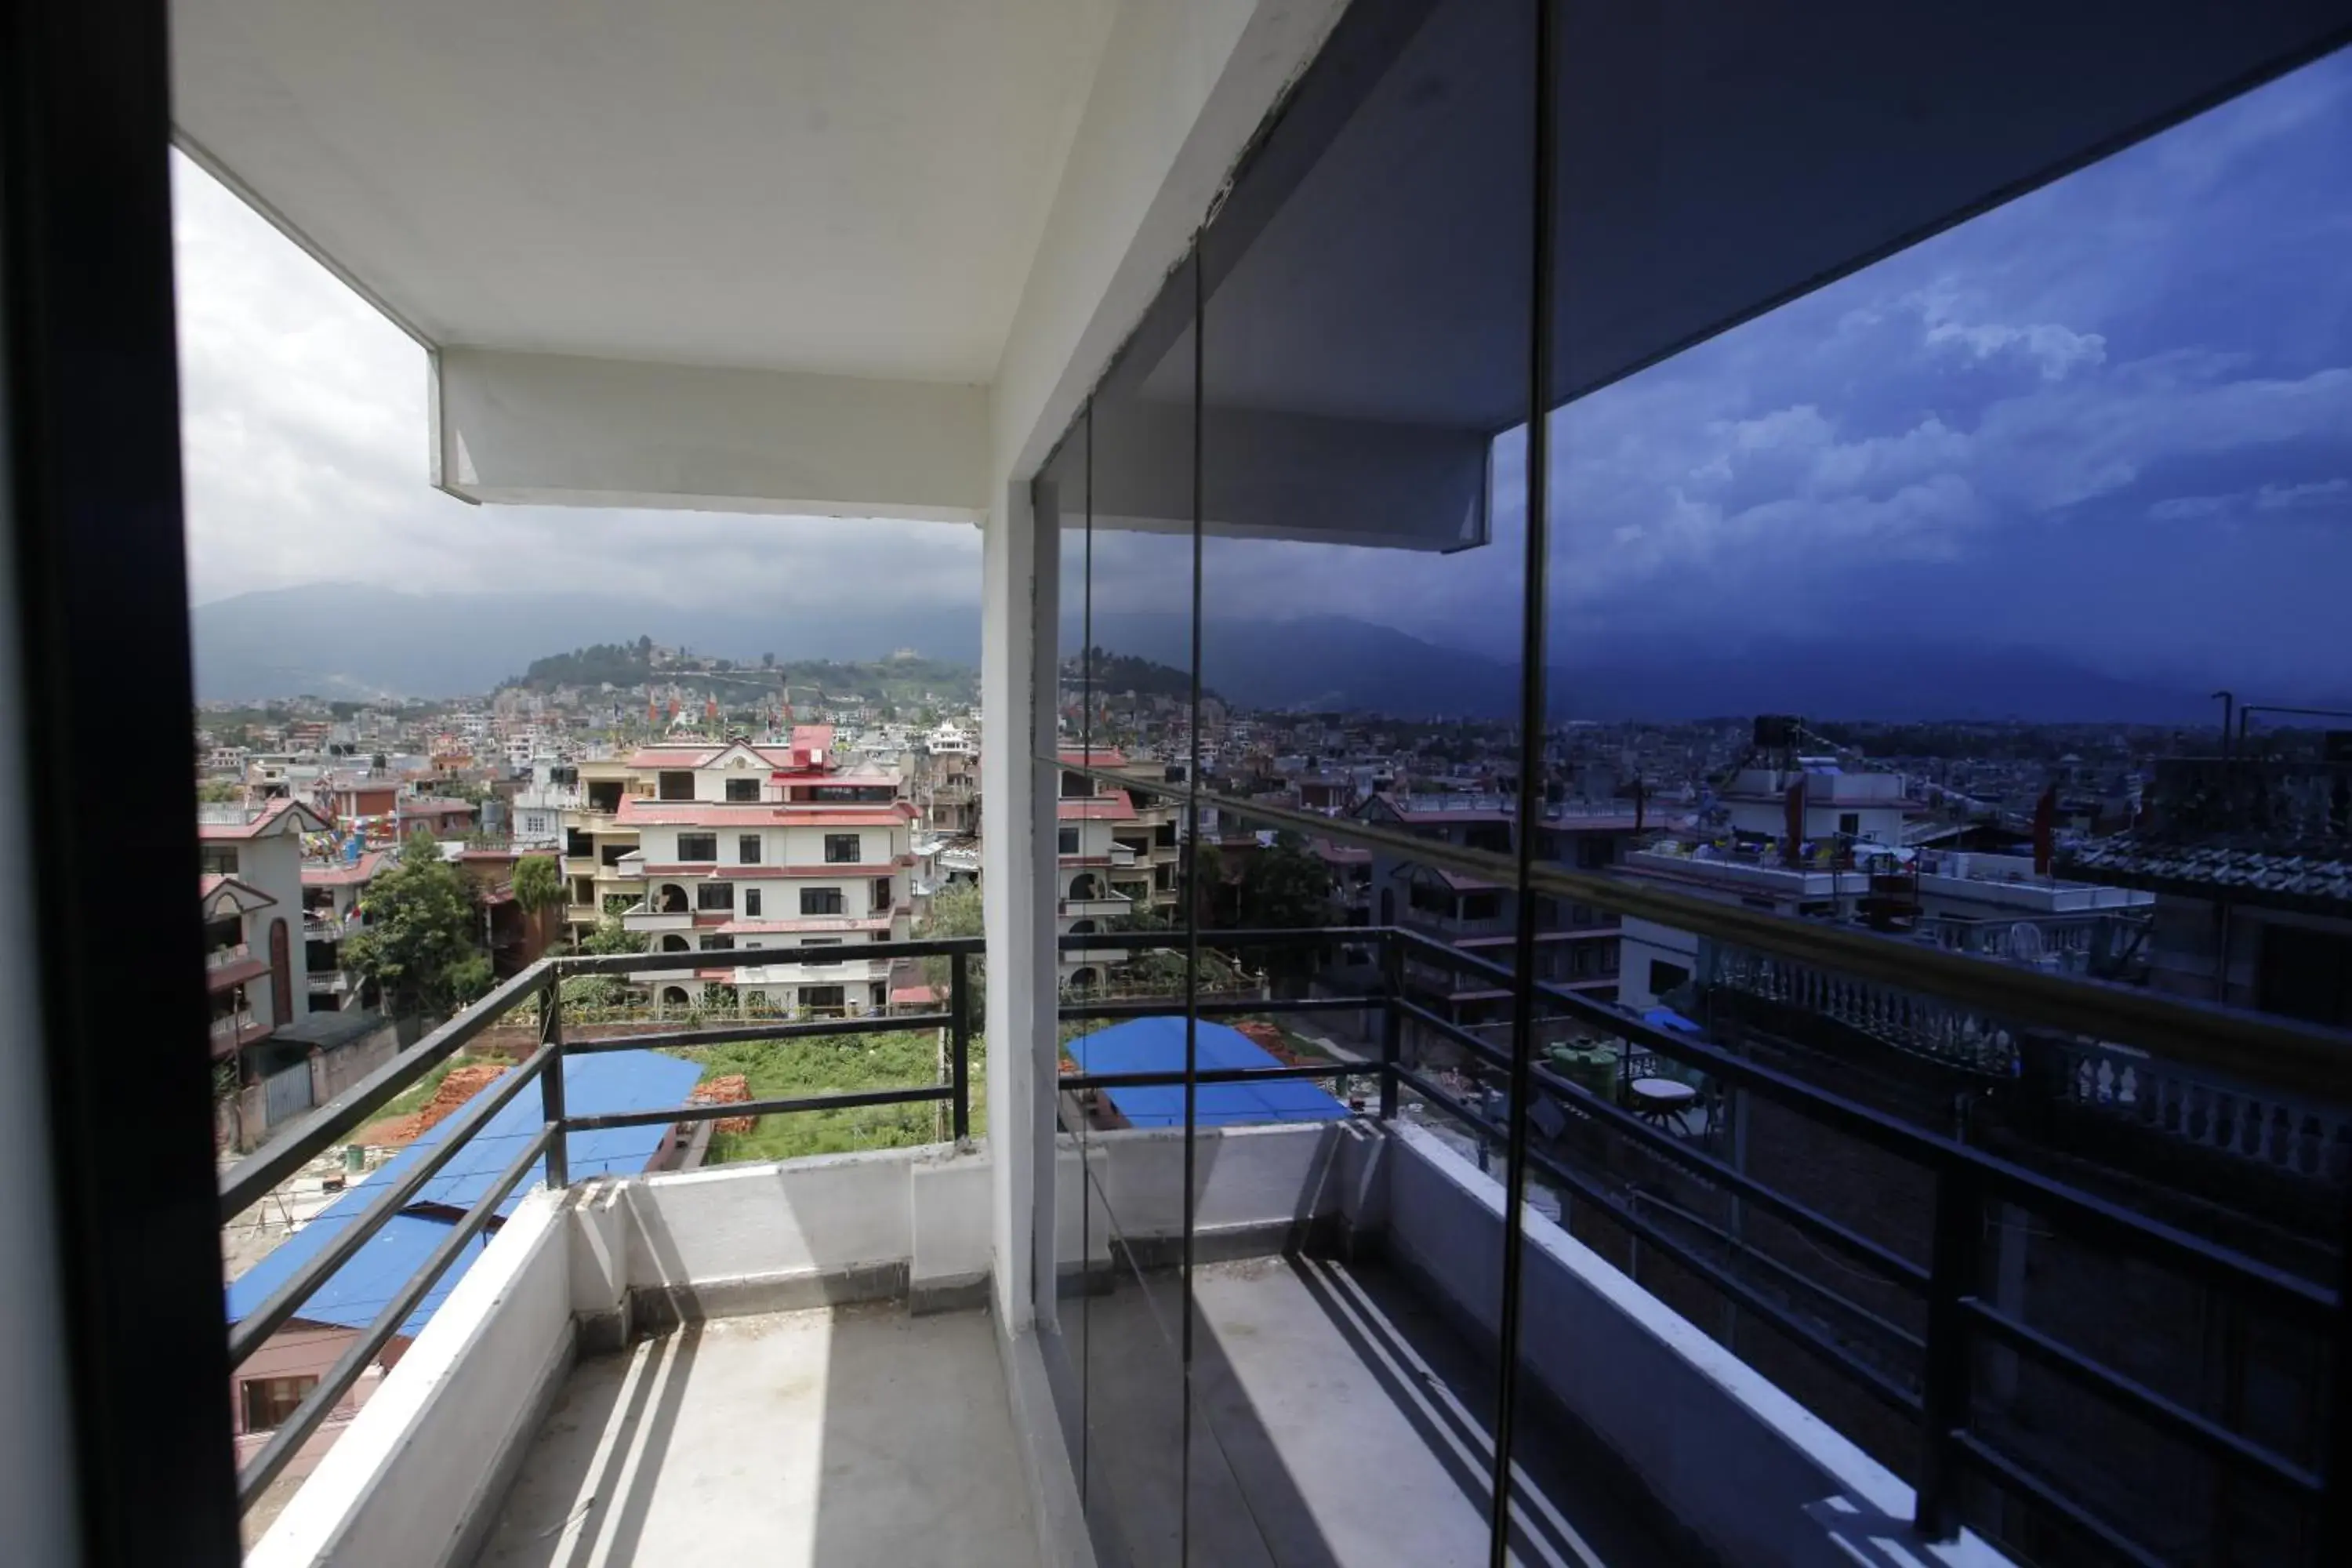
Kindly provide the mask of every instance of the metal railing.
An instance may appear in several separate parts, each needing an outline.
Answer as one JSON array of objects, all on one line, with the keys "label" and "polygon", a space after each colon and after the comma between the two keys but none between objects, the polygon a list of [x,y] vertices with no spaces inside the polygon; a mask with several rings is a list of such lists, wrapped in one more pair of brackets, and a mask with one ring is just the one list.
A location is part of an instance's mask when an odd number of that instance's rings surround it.
[{"label": "metal railing", "polygon": [[[675,1028],[566,1042],[561,982],[571,977],[838,963],[837,950],[789,948],[544,958],[499,986],[222,1175],[218,1203],[226,1225],[518,1007],[536,1004],[540,1032],[538,1047],[465,1105],[420,1159],[341,1226],[332,1239],[228,1330],[231,1367],[241,1366],[443,1169],[490,1121],[536,1082],[541,1093],[541,1124],[420,1268],[356,1337],[237,1474],[240,1507],[249,1508],[320,1426],[475,1237],[494,1226],[498,1208],[544,1158],[547,1186],[567,1186],[569,1133],[886,1105],[945,1103],[956,1141],[970,1137],[971,963],[983,950],[981,938],[871,944],[860,958],[950,957],[949,997],[946,1010]],[[566,1112],[562,1064],[565,1057],[628,1049],[691,1048],[743,1041],[836,1037],[936,1027],[949,1031],[948,1066],[944,1083],[585,1115]]]},{"label": "metal railing", "polygon": [[[1621,1039],[1626,1051],[1674,1062],[1919,1168],[1933,1179],[1932,1245],[1924,1265],[1727,1163],[1710,1148],[1539,1062],[1528,1070],[1529,1091],[1569,1118],[1732,1195],[1922,1304],[1925,1333],[1894,1329],[1891,1342],[1917,1367],[1908,1380],[1855,1350],[1691,1241],[1689,1227],[1577,1167],[1553,1138],[1526,1147],[1528,1171],[1715,1289],[1916,1427],[1916,1525],[1932,1539],[1958,1531],[1964,1479],[1973,1474],[2042,1505],[2132,1560],[2151,1560],[2148,1551],[2070,1493],[2050,1469],[1986,1435],[1971,1366],[1988,1344],[2041,1366],[2225,1467],[2323,1510],[2330,1531],[2352,1519],[2352,1431],[2330,1433],[2316,1468],[2260,1443],[2006,1312],[1980,1291],[1988,1203],[2017,1204],[2088,1247],[2157,1264],[2339,1347],[2352,1348],[2340,1292],[2023,1165],[1558,984],[1527,982],[1538,1013]],[[567,1042],[559,982],[567,977],[795,963],[799,949],[549,958],[515,977],[223,1176],[219,1200],[227,1222],[520,1004],[539,1002],[539,1047],[464,1110],[427,1153],[229,1332],[232,1364],[241,1364],[498,1113],[538,1082],[541,1125],[432,1256],[239,1473],[240,1500],[250,1506],[543,1155],[549,1186],[567,1185],[569,1132],[896,1104],[948,1103],[956,1139],[969,1137],[970,981],[981,938],[874,944],[865,956],[950,958],[945,1011],[668,1029]],[[1404,1090],[1487,1140],[1506,1141],[1509,1119],[1487,1096],[1465,1097],[1406,1055],[1406,1026],[1486,1068],[1509,1072],[1512,1051],[1412,999],[1403,983],[1406,962],[1446,968],[1496,990],[1516,990],[1521,981],[1508,966],[1403,928],[1326,928],[1202,931],[1201,941],[1222,951],[1292,948],[1378,950],[1379,984],[1362,994],[1202,1000],[1200,1017],[1357,1013],[1378,1019],[1377,1050],[1276,1067],[1061,1074],[1061,1090],[1275,1080],[1364,1079],[1378,1082],[1377,1120],[1395,1119]],[[945,1083],[580,1116],[566,1111],[561,1062],[567,1054],[828,1037],[929,1027],[950,1031]],[[1173,997],[1076,997],[1058,1008],[1063,1020],[1106,1020],[1164,1014],[1182,1005]],[[1181,948],[1183,932],[1097,932],[1060,939],[1063,949],[1129,952]]]}]

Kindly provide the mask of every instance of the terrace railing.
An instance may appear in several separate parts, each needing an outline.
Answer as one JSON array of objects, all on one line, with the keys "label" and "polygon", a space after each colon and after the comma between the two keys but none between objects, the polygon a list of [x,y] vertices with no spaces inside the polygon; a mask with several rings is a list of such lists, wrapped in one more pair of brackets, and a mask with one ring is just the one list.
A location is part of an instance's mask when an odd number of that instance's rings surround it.
[{"label": "terrace railing", "polygon": [[[1363,994],[1198,1000],[1202,1017],[1375,1013],[1379,1043],[1360,1054],[1271,1067],[1063,1075],[1062,1089],[1345,1078],[1379,1086],[1367,1120],[1396,1119],[1403,1092],[1499,1146],[1510,1138],[1507,1105],[1403,1058],[1404,1025],[1449,1046],[1463,1060],[1524,1083],[1547,1113],[1645,1152],[1790,1226],[1822,1250],[1921,1302],[1924,1333],[1886,1325],[1906,1370],[1891,1373],[1699,1246],[1671,1212],[1609,1188],[1551,1138],[1525,1144],[1528,1171],[1700,1279],[1908,1422],[1917,1433],[1916,1525],[1933,1540],[1958,1533],[1966,1481],[1979,1477],[2039,1503],[2132,1561],[2153,1558],[2127,1527],[2091,1505],[2056,1470],[1993,1436],[1972,1370],[1987,1346],[2040,1366],[2321,1518],[2321,1539],[2341,1541],[2352,1516],[2352,1430],[2329,1433],[2318,1464],[2281,1452],[2061,1341],[1990,1301],[1981,1289],[1990,1204],[2016,1204],[2091,1247],[2166,1268],[2334,1346],[2340,1384],[2352,1346],[2340,1291],[1682,1031],[1652,1026],[1629,1010],[1551,983],[1528,982],[1529,1007],[1778,1106],[1924,1171],[1933,1180],[1932,1248],[1921,1263],[1726,1162],[1712,1148],[1462,1026],[1406,994],[1406,961],[1453,970],[1471,984],[1514,992],[1521,982],[1509,966],[1406,929],[1337,927],[1201,932],[1220,952],[1376,949],[1379,982]],[[515,1008],[538,1005],[538,1047],[457,1114],[448,1132],[228,1335],[233,1365],[243,1363],[504,1108],[537,1088],[541,1123],[432,1255],[244,1467],[238,1489],[248,1506],[291,1459],[509,1194],[540,1172],[549,1187],[567,1185],[566,1136],[576,1131],[909,1103],[947,1103],[957,1139],[970,1135],[971,986],[981,938],[874,944],[865,957],[950,959],[948,996],[939,1011],[651,1030],[569,1041],[560,983],[570,976],[793,964],[795,949],[547,958],[509,981],[222,1177],[218,1199],[226,1224]],[[947,1032],[943,1082],[588,1116],[566,1110],[561,1062],[567,1054],[830,1037],[925,1027]],[[1064,1020],[1107,1020],[1176,1011],[1181,998],[1070,996],[1059,1009]],[[2073,1025],[2081,1007],[2048,1017],[2032,977],[2002,992],[2000,1013],[2045,1028]],[[1182,940],[1167,931],[1086,933],[1062,942],[1083,951],[1171,950]]]}]

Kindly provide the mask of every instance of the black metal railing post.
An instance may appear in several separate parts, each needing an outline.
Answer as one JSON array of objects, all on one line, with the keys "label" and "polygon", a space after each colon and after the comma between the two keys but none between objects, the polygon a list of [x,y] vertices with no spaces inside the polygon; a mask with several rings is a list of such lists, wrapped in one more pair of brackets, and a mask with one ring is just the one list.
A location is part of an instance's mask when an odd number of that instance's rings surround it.
[{"label": "black metal railing post", "polygon": [[1380,1120],[1389,1122],[1396,1119],[1399,1106],[1399,1068],[1401,1064],[1402,1013],[1402,957],[1392,931],[1383,931],[1381,942]]},{"label": "black metal railing post", "polygon": [[1922,1536],[1931,1541],[1951,1541],[1961,1528],[1966,1434],[1969,1420],[1972,1376],[1968,1305],[1978,1290],[1983,1235],[1983,1190],[1978,1175],[1968,1167],[1947,1165],[1937,1173],[1921,1409],[1922,1449],[1915,1507],[1915,1526]]},{"label": "black metal railing post", "polygon": [[970,1137],[969,1046],[971,1026],[968,998],[969,954],[960,950],[950,955],[950,1070],[952,1092],[952,1137],[961,1143]]},{"label": "black metal railing post", "polygon": [[568,1187],[568,1137],[566,1130],[561,993],[561,969],[552,972],[541,998],[540,1039],[541,1047],[552,1052],[541,1076],[543,1119],[551,1131],[547,1153],[546,1178],[549,1188],[559,1190]]}]

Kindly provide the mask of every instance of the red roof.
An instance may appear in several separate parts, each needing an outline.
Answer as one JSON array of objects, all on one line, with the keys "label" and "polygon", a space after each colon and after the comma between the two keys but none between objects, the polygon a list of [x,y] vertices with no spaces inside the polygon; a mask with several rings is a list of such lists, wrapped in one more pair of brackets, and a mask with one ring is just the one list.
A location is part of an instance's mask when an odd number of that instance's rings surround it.
[{"label": "red roof", "polygon": [[361,885],[371,879],[383,864],[385,857],[383,851],[367,851],[353,864],[305,865],[301,870],[301,883],[307,887],[334,887]]},{"label": "red roof", "polygon": [[736,803],[662,801],[643,797],[624,798],[615,821],[622,825],[709,827],[824,826],[896,827],[912,820],[916,813],[911,803],[897,801],[885,807],[870,803],[844,803],[836,806],[822,803]]},{"label": "red roof", "polygon": [[1063,820],[1102,820],[1137,817],[1137,813],[1127,792],[1122,790],[1104,795],[1058,800],[1056,806],[1057,818]]},{"label": "red roof", "polygon": [[1060,762],[1084,766],[1111,768],[1126,766],[1129,761],[1116,749],[1081,746],[1063,749],[1057,752]]}]

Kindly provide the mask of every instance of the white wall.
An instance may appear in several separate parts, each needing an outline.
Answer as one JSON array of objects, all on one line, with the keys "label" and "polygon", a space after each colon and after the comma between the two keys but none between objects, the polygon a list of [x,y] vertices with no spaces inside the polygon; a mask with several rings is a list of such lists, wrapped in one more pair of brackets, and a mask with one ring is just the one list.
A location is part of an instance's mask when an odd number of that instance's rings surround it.
[{"label": "white wall", "polygon": [[[1842,1436],[1550,1221],[1526,1210],[1518,1352],[1528,1373],[1623,1463],[1662,1510],[1725,1563],[1751,1565],[1892,1563],[1994,1565],[2007,1561],[1972,1534],[1942,1547],[1917,1541],[1908,1530],[1912,1490]],[[1503,1189],[1427,1131],[1399,1124],[1384,1163],[1388,1253],[1473,1337],[1496,1335],[1502,1250]]]},{"label": "white wall", "polygon": [[569,1275],[571,1227],[561,1211],[563,1196],[541,1189],[524,1199],[247,1559],[247,1568],[410,1568],[466,1563],[493,1521],[495,1505],[571,1364],[574,1342]]}]

